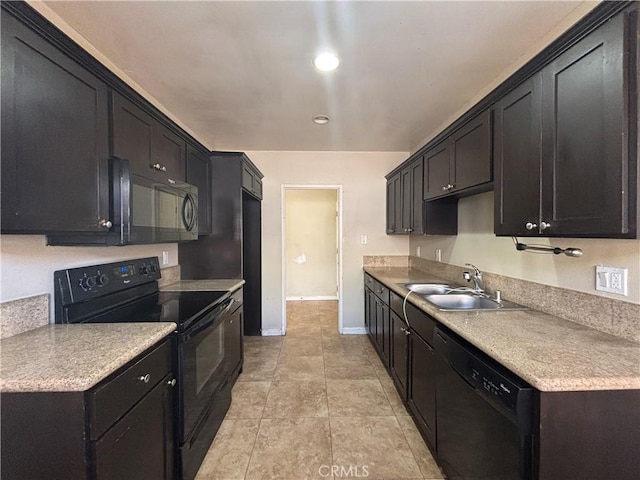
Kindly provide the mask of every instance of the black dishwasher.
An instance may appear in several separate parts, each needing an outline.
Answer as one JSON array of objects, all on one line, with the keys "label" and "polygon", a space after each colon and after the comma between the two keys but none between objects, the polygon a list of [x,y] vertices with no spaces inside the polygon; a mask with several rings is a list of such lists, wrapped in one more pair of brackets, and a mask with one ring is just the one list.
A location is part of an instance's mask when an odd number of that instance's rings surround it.
[{"label": "black dishwasher", "polygon": [[446,364],[438,373],[436,383],[437,421],[437,451],[439,460],[449,480],[529,480],[534,478],[533,400],[534,389],[478,351],[439,326],[434,333],[435,351],[442,356]]}]

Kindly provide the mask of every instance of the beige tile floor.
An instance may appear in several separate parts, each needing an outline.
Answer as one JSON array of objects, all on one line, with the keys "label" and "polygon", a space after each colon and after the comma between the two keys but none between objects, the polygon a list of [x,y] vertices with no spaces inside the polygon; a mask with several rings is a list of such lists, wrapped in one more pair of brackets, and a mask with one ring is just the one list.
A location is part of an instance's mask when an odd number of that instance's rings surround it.
[{"label": "beige tile floor", "polygon": [[245,360],[243,372],[234,387],[232,404],[214,441],[197,475],[196,480],[268,479],[287,480],[356,478],[378,479],[440,479],[444,478],[395,390],[393,383],[365,335],[338,335],[337,301],[287,302],[287,334],[283,337],[245,337]]}]

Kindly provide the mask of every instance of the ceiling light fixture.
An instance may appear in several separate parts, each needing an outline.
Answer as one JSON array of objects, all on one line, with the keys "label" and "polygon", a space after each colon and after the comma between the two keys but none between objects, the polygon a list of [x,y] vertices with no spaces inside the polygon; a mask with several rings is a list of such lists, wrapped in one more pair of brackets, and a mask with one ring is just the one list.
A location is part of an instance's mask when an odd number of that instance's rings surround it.
[{"label": "ceiling light fixture", "polygon": [[332,71],[336,69],[340,63],[338,57],[332,53],[327,52],[317,55],[314,59],[314,64],[317,69],[321,71]]},{"label": "ceiling light fixture", "polygon": [[324,115],[317,115],[312,118],[313,122],[319,125],[324,125],[328,123],[330,119],[329,118],[328,116]]}]

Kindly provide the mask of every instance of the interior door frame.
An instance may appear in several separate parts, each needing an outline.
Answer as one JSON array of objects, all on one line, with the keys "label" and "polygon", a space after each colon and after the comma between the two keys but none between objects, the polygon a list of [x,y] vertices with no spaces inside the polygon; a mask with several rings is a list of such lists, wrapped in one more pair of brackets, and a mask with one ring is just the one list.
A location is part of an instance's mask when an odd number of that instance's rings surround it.
[{"label": "interior door frame", "polygon": [[338,325],[339,333],[343,334],[343,234],[343,185],[338,185],[284,184],[281,187],[281,240],[282,276],[282,334],[286,335],[286,282],[287,278],[286,245],[286,190],[335,190],[337,194],[337,206],[338,210],[337,215],[337,259],[338,263],[337,268],[338,283],[337,287],[338,301]]}]

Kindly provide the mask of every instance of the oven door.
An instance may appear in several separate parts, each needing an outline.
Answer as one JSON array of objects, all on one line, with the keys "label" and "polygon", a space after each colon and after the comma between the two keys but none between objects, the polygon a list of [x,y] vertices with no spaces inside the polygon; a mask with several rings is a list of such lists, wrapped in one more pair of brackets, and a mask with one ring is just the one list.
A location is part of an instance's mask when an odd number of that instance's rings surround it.
[{"label": "oven door", "polygon": [[121,244],[141,244],[186,241],[198,239],[198,215],[197,208],[198,196],[197,187],[188,184],[167,179],[167,184],[136,175],[131,174],[128,161],[123,159],[111,158],[112,192],[114,227],[120,230]]},{"label": "oven door", "polygon": [[217,391],[226,385],[232,373],[228,338],[231,331],[230,312],[235,303],[234,299],[229,299],[223,304],[222,311],[218,308],[193,325],[187,332],[179,335],[178,347],[179,395],[179,407],[178,412],[181,417],[179,428],[180,444],[184,443],[189,437],[209,408],[211,402]]}]

